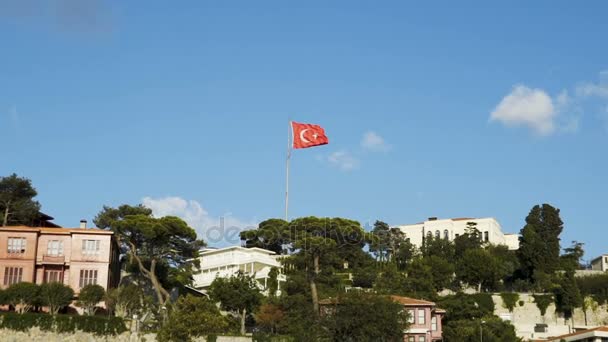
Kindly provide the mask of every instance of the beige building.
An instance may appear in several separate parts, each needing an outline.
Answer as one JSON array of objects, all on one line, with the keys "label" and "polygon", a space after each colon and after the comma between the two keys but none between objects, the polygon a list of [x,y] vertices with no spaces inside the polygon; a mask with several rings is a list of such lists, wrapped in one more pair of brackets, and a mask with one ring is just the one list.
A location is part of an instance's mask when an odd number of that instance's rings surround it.
[{"label": "beige building", "polygon": [[605,272],[608,271],[608,254],[604,254],[596,258],[591,261],[591,269],[595,271],[601,271]]},{"label": "beige building", "polygon": [[6,288],[13,284],[21,282],[29,282],[39,284],[50,282],[60,282],[70,286],[77,294],[83,286],[90,284],[97,284],[107,289],[118,285],[120,275],[119,264],[119,250],[111,231],[87,228],[85,223],[78,228],[30,227],[22,226],[0,227],[0,288]]},{"label": "beige building", "polygon": [[406,239],[419,248],[422,246],[424,238],[431,236],[435,238],[442,238],[452,241],[457,237],[467,232],[467,224],[470,222],[476,223],[476,228],[480,231],[483,242],[500,245],[505,245],[511,250],[517,250],[519,247],[519,234],[507,234],[503,233],[502,228],[496,219],[492,218],[471,218],[467,217],[461,218],[439,219],[433,216],[427,220],[419,223],[397,226],[405,235]]}]

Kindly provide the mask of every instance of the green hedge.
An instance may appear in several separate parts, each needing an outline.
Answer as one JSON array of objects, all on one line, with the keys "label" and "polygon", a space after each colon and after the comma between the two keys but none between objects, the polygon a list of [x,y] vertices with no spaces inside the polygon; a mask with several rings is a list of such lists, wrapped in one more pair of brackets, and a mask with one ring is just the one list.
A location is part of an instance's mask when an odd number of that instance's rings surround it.
[{"label": "green hedge", "polygon": [[116,335],[127,331],[124,321],[118,317],[86,316],[59,315],[55,316],[45,314],[27,313],[23,314],[9,313],[0,313],[0,328],[19,331],[26,331],[33,327],[37,327],[44,331],[55,331],[59,333],[72,333],[76,331],[81,331],[98,335]]},{"label": "green hedge", "polygon": [[266,333],[257,332],[253,334],[252,339],[253,342],[292,342],[296,340],[293,337],[287,336],[270,334]]}]

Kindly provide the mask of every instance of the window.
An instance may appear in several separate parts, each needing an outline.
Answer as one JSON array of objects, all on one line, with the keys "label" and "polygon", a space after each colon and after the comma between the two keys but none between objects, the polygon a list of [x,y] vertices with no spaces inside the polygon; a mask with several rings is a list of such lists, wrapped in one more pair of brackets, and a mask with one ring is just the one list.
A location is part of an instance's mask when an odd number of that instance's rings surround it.
[{"label": "window", "polygon": [[433,318],[432,316],[431,325],[431,330],[433,331],[437,331],[437,318],[435,315]]},{"label": "window", "polygon": [[427,232],[427,237],[430,238],[432,238],[432,232],[430,231]]},{"label": "window", "polygon": [[408,322],[412,324],[415,324],[415,314],[414,310],[408,310]]},{"label": "window", "polygon": [[63,254],[63,241],[56,240],[52,240],[47,242],[47,255],[54,256],[62,256]]},{"label": "window", "polygon": [[426,340],[425,336],[419,336],[419,342],[426,342]]},{"label": "window", "polygon": [[409,337],[408,338],[408,342],[415,342],[415,337],[411,336]]},{"label": "window", "polygon": [[63,272],[59,270],[46,270],[45,273],[44,283],[58,282],[62,283],[63,281]]},{"label": "window", "polygon": [[485,232],[484,233],[484,241],[487,242],[489,241],[489,232],[487,231]]},{"label": "window", "polygon": [[19,267],[5,267],[4,280],[4,285],[5,285],[9,286],[14,284],[19,283],[22,281],[23,268]]},{"label": "window", "polygon": [[98,240],[83,240],[82,243],[82,250],[84,255],[97,255],[99,254],[100,246],[100,241]]},{"label": "window", "polygon": [[97,284],[97,279],[98,271],[96,270],[80,270],[80,274],[79,287],[82,288],[87,285]]},{"label": "window", "polygon": [[435,238],[439,239],[440,237],[440,231],[438,230],[436,230],[435,234]]},{"label": "window", "polygon": [[449,232],[446,228],[446,230],[444,230],[444,239],[447,239],[445,240],[449,239]]},{"label": "window", "polygon": [[455,234],[455,238],[458,238],[460,235],[461,234]]},{"label": "window", "polygon": [[25,253],[26,243],[26,239],[24,238],[10,238],[9,236],[8,241],[8,253],[11,254],[20,254]]},{"label": "window", "polygon": [[425,310],[423,309],[418,309],[418,324],[420,325],[424,325],[426,323],[425,320]]}]

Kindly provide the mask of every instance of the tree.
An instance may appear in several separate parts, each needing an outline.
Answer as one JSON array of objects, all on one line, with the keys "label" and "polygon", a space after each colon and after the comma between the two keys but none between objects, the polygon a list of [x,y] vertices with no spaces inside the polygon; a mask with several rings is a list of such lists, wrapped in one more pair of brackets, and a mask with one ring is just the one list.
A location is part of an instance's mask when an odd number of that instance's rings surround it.
[{"label": "tree", "polygon": [[478,342],[483,333],[483,342],[512,342],[523,341],[516,336],[515,327],[508,322],[504,321],[497,317],[493,316],[491,317],[485,317],[482,321],[481,319],[471,320],[451,321],[443,326],[443,337],[445,342]]},{"label": "tree", "polygon": [[372,239],[369,248],[370,252],[376,255],[376,257],[381,263],[387,260],[388,253],[391,246],[391,239],[390,228],[388,224],[379,220],[374,223],[374,227],[372,231]]},{"label": "tree", "polygon": [[423,257],[437,256],[445,260],[453,260],[455,253],[454,243],[450,240],[439,237],[428,236],[424,238],[424,242],[421,250]]},{"label": "tree", "polygon": [[354,291],[345,294],[339,298],[337,303],[330,309],[322,324],[328,328],[331,341],[403,341],[403,333],[408,327],[406,310],[399,304],[392,301],[389,297],[374,295]]},{"label": "tree", "polygon": [[309,283],[313,309],[317,314],[319,309],[318,300],[319,296],[317,283],[322,274],[322,269],[331,269],[345,262],[353,266],[365,262],[365,253],[362,249],[366,242],[364,231],[360,224],[356,221],[340,218],[327,218],[306,217],[296,219],[290,222],[289,227],[290,231],[298,233],[293,237],[292,249],[294,253],[289,260],[300,269],[306,272],[306,276]]},{"label": "tree", "polygon": [[216,278],[209,287],[209,293],[212,300],[220,303],[222,309],[231,312],[240,317],[240,331],[241,335],[245,335],[245,321],[248,313],[252,313],[261,303],[262,296],[255,279],[240,272],[229,278]]},{"label": "tree", "polygon": [[583,247],[584,243],[581,243],[576,241],[572,241],[571,247],[569,247],[564,249],[564,254],[560,256],[561,268],[566,271],[572,271],[582,269],[581,262],[584,255],[584,251]]},{"label": "tree", "polygon": [[496,282],[502,278],[501,269],[497,259],[487,251],[482,249],[472,249],[466,251],[457,266],[456,271],[457,278],[461,281],[471,285],[476,285],[479,293],[482,289],[494,286]]},{"label": "tree", "polygon": [[74,291],[68,286],[58,282],[53,282],[40,285],[40,296],[41,304],[48,307],[50,315],[56,315],[59,311],[65,307],[69,306],[73,299],[74,295]]},{"label": "tree", "polygon": [[40,204],[33,199],[37,194],[29,179],[18,177],[15,173],[6,177],[0,177],[0,214],[2,218],[2,226],[4,227],[10,224],[22,224],[31,225],[32,221],[38,215],[40,208]]},{"label": "tree", "polygon": [[522,268],[522,274],[527,279],[535,281],[534,274],[551,274],[559,268],[560,241],[559,237],[563,229],[563,223],[559,215],[560,210],[548,204],[544,204],[541,206],[537,205],[532,208],[529,214],[526,218],[526,224],[520,233],[520,247],[518,251],[518,255]]},{"label": "tree", "polygon": [[435,291],[437,292],[441,291],[449,286],[453,279],[454,275],[455,268],[453,264],[446,260],[436,256],[431,256],[423,259],[422,260],[423,263],[429,267],[432,278],[432,284]]},{"label": "tree", "polygon": [[377,293],[388,295],[408,295],[408,280],[406,275],[398,270],[396,266],[388,264],[378,276],[374,284],[374,288]]},{"label": "tree", "polygon": [[466,251],[472,249],[478,249],[482,248],[482,237],[481,233],[477,228],[477,222],[467,222],[465,230],[465,233],[459,236],[454,239],[455,259],[460,260],[463,256]]},{"label": "tree", "polygon": [[35,284],[27,282],[20,282],[22,283],[13,284],[5,291],[6,301],[8,304],[13,306],[18,313],[22,314],[29,311],[36,304],[39,299],[40,287]]},{"label": "tree", "polygon": [[513,313],[515,307],[520,297],[518,293],[506,292],[502,292],[504,293],[500,293],[503,302],[503,306],[508,309],[510,313]]},{"label": "tree", "polygon": [[375,281],[378,275],[378,271],[372,267],[363,267],[353,270],[353,286],[357,287],[366,288],[372,288]]},{"label": "tree", "polygon": [[241,239],[247,248],[257,247],[273,251],[278,254],[284,254],[284,248],[290,241],[290,233],[288,229],[289,225],[287,221],[280,219],[268,219],[267,220],[260,222],[257,229],[242,231],[240,234]]},{"label": "tree", "polygon": [[[199,250],[206,244],[201,240],[197,240],[196,231],[178,217],[168,216],[160,218],[152,217],[151,210],[140,205],[136,206],[123,205],[117,208],[104,207],[94,220],[95,224],[100,228],[113,230],[123,252],[128,256],[130,262],[136,265],[137,269],[143,277],[151,282],[159,305],[167,305],[170,298],[168,287],[186,285],[191,283],[194,270],[199,264]],[[167,269],[168,279],[162,279],[159,275],[159,268]]]},{"label": "tree", "polygon": [[279,286],[278,278],[279,274],[279,269],[276,267],[272,267],[269,272],[267,281],[267,285],[268,293],[270,297],[276,297]]},{"label": "tree", "polygon": [[551,295],[545,294],[543,295],[533,295],[533,297],[537,307],[539,310],[544,321],[547,310],[550,304],[554,302],[553,296]]},{"label": "tree", "polygon": [[417,256],[418,252],[415,245],[414,245],[408,240],[401,242],[394,253],[394,257],[393,259],[397,266],[401,270],[405,270],[408,264],[410,264],[413,259]]},{"label": "tree", "polygon": [[558,279],[558,285],[554,289],[556,311],[564,314],[564,318],[567,320],[571,318],[574,310],[575,309],[583,306],[583,299],[579,289],[577,286],[573,271],[567,272]]},{"label": "tree", "polygon": [[141,288],[134,284],[128,284],[128,285],[109,290],[106,294],[105,301],[109,309],[114,312],[116,316],[124,318],[126,317],[131,318],[136,313],[140,311],[143,306],[144,294]]},{"label": "tree", "polygon": [[160,342],[167,342],[169,341],[182,342],[192,341],[193,337],[218,334],[226,332],[228,325],[226,318],[221,315],[220,312],[213,302],[204,297],[197,297],[190,295],[179,298],[170,313],[167,324],[163,325],[157,336]]},{"label": "tree", "polygon": [[[407,271],[407,277],[405,287],[406,295],[418,298],[424,298],[429,299],[435,296],[436,293],[433,282],[433,271],[429,263],[424,259],[428,258],[416,258],[410,265]],[[439,258],[435,256],[429,257],[430,258]]]},{"label": "tree", "polygon": [[277,326],[281,323],[285,316],[284,312],[282,310],[278,305],[271,303],[267,303],[262,305],[261,305],[258,311],[254,316],[257,324],[262,327],[274,334],[277,330]]},{"label": "tree", "polygon": [[96,311],[97,304],[103,300],[106,293],[103,287],[99,285],[95,284],[91,284],[85,286],[81,289],[79,294],[79,298],[76,304],[81,307],[83,307],[86,315],[94,315]]}]

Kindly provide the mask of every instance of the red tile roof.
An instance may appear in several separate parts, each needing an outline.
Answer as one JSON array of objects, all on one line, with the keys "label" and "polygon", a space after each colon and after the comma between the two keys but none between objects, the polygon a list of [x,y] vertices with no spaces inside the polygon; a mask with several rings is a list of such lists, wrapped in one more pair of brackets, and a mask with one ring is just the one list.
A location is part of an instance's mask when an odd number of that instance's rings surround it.
[{"label": "red tile roof", "polygon": [[390,297],[393,301],[406,306],[434,306],[437,305],[433,302],[407,297],[392,295]]},{"label": "red tile roof", "polygon": [[25,231],[38,232],[48,234],[69,234],[76,233],[93,234],[97,234],[112,235],[114,232],[107,230],[103,230],[96,228],[64,228],[42,227],[16,226],[9,226],[5,227],[0,227],[0,231],[5,230],[16,230]]},{"label": "red tile roof", "polygon": [[578,335],[582,335],[587,333],[596,331],[603,332],[608,332],[608,326],[601,326],[596,328],[580,331],[573,333],[559,336],[555,337],[550,337],[549,336],[548,341],[559,341],[562,339],[569,337],[573,337]]}]

